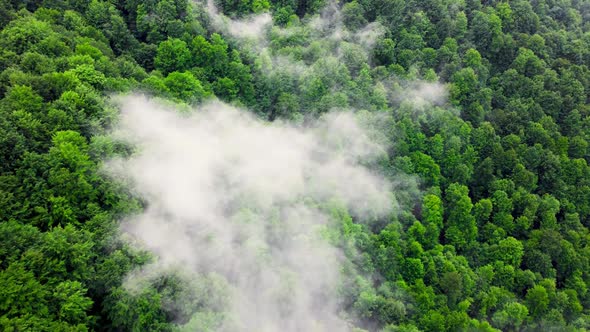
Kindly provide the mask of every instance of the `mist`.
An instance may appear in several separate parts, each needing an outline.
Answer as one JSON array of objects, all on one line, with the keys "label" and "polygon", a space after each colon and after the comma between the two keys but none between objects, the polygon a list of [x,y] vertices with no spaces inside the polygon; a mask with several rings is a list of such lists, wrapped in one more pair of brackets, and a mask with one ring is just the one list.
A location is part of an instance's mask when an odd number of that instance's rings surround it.
[{"label": "mist", "polygon": [[[154,261],[132,272],[124,283],[129,291],[139,291],[163,275],[180,275],[191,294],[188,299],[164,299],[168,311],[177,312],[177,324],[188,331],[351,331],[359,320],[348,312],[343,294],[358,275],[350,254],[357,249],[342,241],[345,218],[378,229],[384,226],[399,209],[399,201],[415,200],[419,197],[416,179],[405,174],[386,178],[367,165],[387,157],[391,142],[386,133],[390,131],[392,113],[384,110],[362,111],[363,103],[350,105],[349,110],[331,108],[320,116],[312,110],[300,109],[301,114],[313,113],[303,123],[300,117],[271,117],[272,122],[263,121],[249,112],[213,99],[197,106],[179,107],[139,95],[115,98],[122,116],[112,135],[137,147],[132,157],[111,160],[107,167],[111,175],[124,180],[145,203],[144,212],[122,221],[121,233],[129,243],[152,254]],[[354,77],[371,58],[371,49],[384,31],[378,22],[352,31],[345,27],[339,7],[332,1],[318,14],[290,27],[275,26],[267,12],[237,20],[228,18],[209,0],[205,5],[213,28],[235,41],[255,58],[254,68],[270,82],[279,82],[285,77],[299,87],[299,93],[303,96],[313,80],[323,76],[338,77],[345,67]],[[438,83],[403,82],[394,77],[374,82],[374,93],[383,95],[391,105],[412,105],[407,111],[418,114],[431,111],[432,106],[445,104],[446,88]],[[311,56],[301,59],[279,52],[268,41],[294,34],[306,35],[305,49]],[[337,93],[340,82],[335,80],[329,88]],[[365,275],[370,280],[378,276]]]},{"label": "mist", "polygon": [[220,13],[213,0],[207,0],[204,5],[209,16],[211,18],[213,27],[217,30],[225,34],[228,34],[237,38],[248,39],[258,39],[262,37],[264,33],[264,29],[272,24],[272,16],[268,13],[263,13],[242,19],[231,19]]},{"label": "mist", "polygon": [[342,310],[338,292],[346,277],[340,270],[346,258],[327,233],[336,231],[341,220],[334,219],[331,209],[338,208],[348,212],[360,223],[393,213],[395,198],[387,180],[358,163],[383,156],[386,147],[374,140],[375,135],[352,112],[331,112],[305,128],[283,121],[263,122],[247,112],[217,101],[211,101],[195,109],[180,111],[143,96],[134,95],[117,98],[122,117],[113,135],[134,145],[137,151],[130,157],[112,160],[107,164],[111,174],[128,180],[133,190],[147,202],[143,213],[130,217],[122,223],[121,230],[129,242],[154,254],[155,261],[130,275],[125,283],[129,289],[140,287],[152,277],[180,270],[188,282],[214,278],[222,283],[218,291],[228,296],[222,303],[211,303],[200,309],[206,311],[216,307],[226,313],[209,329],[217,331],[348,331],[353,325],[338,314]]}]

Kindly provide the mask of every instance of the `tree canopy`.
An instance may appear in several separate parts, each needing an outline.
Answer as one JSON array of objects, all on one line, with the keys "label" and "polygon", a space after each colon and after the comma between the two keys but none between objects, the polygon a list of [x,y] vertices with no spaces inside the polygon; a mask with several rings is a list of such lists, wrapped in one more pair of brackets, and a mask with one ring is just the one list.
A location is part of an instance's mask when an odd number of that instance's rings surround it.
[{"label": "tree canopy", "polygon": [[[375,168],[393,178],[402,172],[418,177],[420,194],[400,197],[400,213],[371,227],[360,223],[345,212],[337,213],[344,251],[361,253],[354,263],[362,274],[343,296],[344,308],[360,328],[372,331],[544,330],[583,331],[590,329],[590,7],[587,1],[357,0],[349,1],[291,0],[215,1],[221,12],[236,20],[269,11],[278,29],[269,29],[267,50],[257,55],[249,46],[223,34],[205,9],[188,0],[87,0],[1,1],[0,5],[0,331],[139,331],[214,330],[217,318],[194,303],[183,313],[173,312],[166,300],[192,290],[173,277],[133,295],[122,286],[128,272],[152,259],[115,237],[121,217],[143,209],[142,201],[120,183],[100,173],[104,159],[129,152],[127,147],[104,137],[117,115],[108,97],[116,93],[139,91],[191,105],[213,97],[250,109],[263,120],[306,121],[338,107],[388,115],[380,125],[394,146]],[[318,37],[311,27],[327,4],[339,8],[338,25],[353,37],[345,43]],[[378,36],[367,34],[370,24],[380,24]],[[283,57],[298,65],[284,70]],[[420,90],[419,98],[403,94]]]}]

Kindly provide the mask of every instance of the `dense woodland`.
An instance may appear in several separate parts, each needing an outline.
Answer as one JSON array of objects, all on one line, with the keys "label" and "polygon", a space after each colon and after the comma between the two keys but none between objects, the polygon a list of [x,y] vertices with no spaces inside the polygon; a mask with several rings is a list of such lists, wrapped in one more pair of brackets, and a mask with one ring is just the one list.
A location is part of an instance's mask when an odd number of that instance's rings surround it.
[{"label": "dense woodland", "polygon": [[[165,301],[187,290],[186,285],[171,275],[135,297],[121,286],[125,274],[151,258],[131,248],[116,237],[118,219],[143,205],[126,188],[101,174],[100,164],[107,157],[127,150],[104,135],[118,113],[107,97],[117,92],[140,91],[191,105],[213,96],[248,108],[263,118],[311,119],[336,107],[390,113],[387,128],[394,147],[379,165],[383,172],[415,174],[420,180],[421,195],[401,197],[403,212],[370,227],[351,220],[345,211],[334,211],[342,220],[342,236],[362,254],[356,263],[363,276],[346,292],[346,309],[359,328],[374,331],[584,331],[590,329],[590,2],[583,0],[423,0],[359,0],[338,2],[345,27],[354,32],[375,21],[385,28],[368,55],[352,43],[343,48],[345,61],[332,61],[328,46],[308,32],[306,24],[327,4],[322,0],[221,0],[217,4],[227,16],[236,18],[267,11],[274,17],[275,26],[292,28],[293,34],[269,33],[271,54],[293,57],[310,67],[302,78],[267,74],[262,58],[214,30],[204,7],[186,0],[0,0],[0,331],[201,331],[191,317],[199,311],[200,301],[188,302],[182,312],[168,310]],[[449,91],[448,101],[429,110],[413,111],[411,102],[395,99],[396,93],[416,81],[441,82]]]}]

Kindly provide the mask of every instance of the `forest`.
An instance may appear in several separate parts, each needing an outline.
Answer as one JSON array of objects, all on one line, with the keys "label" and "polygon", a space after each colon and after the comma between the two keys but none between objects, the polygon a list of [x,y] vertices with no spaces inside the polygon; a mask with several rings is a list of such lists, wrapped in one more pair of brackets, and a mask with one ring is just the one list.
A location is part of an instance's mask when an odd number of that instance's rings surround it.
[{"label": "forest", "polygon": [[[121,221],[148,208],[148,203],[123,181],[105,174],[106,160],[134,155],[134,148],[109,134],[119,123],[120,104],[114,96],[138,94],[190,109],[212,100],[246,110],[258,121],[304,127],[339,109],[350,110],[378,133],[388,147],[382,156],[360,162],[395,186],[395,211],[363,220],[345,206],[327,201],[312,203],[333,221],[324,235],[347,260],[340,272],[348,276],[339,292],[337,316],[347,327],[320,329],[316,331],[590,331],[590,0],[218,0],[208,3],[186,0],[0,0],[0,331],[251,331],[248,324],[225,325],[230,309],[214,300],[224,292],[223,282],[213,277],[186,279],[180,272],[157,275],[141,290],[132,291],[126,283],[131,273],[154,262],[154,253],[133,245],[121,234]],[[284,326],[283,331],[301,330]]]}]

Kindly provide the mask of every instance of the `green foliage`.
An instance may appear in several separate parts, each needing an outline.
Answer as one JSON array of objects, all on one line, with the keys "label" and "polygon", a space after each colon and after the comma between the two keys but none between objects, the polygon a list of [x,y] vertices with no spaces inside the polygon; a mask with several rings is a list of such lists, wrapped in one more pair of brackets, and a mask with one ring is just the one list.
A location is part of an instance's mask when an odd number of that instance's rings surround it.
[{"label": "green foliage", "polygon": [[365,12],[363,6],[356,1],[351,2],[347,3],[343,6],[342,10],[343,22],[347,28],[353,31],[363,27],[368,23],[365,17]]},{"label": "green foliage", "polygon": [[207,95],[201,84],[202,83],[189,72],[179,73],[181,72],[171,72],[164,80],[164,84],[172,97],[191,102],[195,101],[199,101]]},{"label": "green foliage", "polygon": [[154,59],[154,66],[166,74],[175,71],[183,71],[189,68],[189,63],[191,59],[191,54],[186,43],[182,40],[178,39],[171,39],[164,41],[158,45],[157,53]]},{"label": "green foliage", "polygon": [[504,305],[503,309],[498,311],[493,315],[492,320],[495,326],[503,330],[517,330],[521,328],[526,319],[528,315],[528,311],[527,307],[519,303],[515,302],[511,302]]},{"label": "green foliage", "polygon": [[453,183],[449,186],[445,195],[447,202],[447,228],[445,231],[445,238],[447,242],[455,247],[459,250],[466,250],[474,244],[477,236],[477,229],[475,219],[471,213],[473,205],[468,195],[468,187]]},{"label": "green foliage", "polygon": [[[174,330],[178,317],[166,310],[164,289],[151,288],[134,295],[121,287],[125,275],[148,259],[112,238],[121,217],[142,206],[114,180],[104,178],[99,170],[103,159],[130,152],[102,135],[113,123],[113,111],[106,100],[111,93],[136,90],[186,103],[198,103],[214,95],[223,100],[248,107],[265,119],[290,119],[302,124],[334,108],[350,108],[383,114],[380,130],[392,147],[378,164],[381,172],[400,184],[399,170],[415,176],[422,194],[404,196],[404,190],[395,191],[401,204],[397,215],[365,226],[343,211],[336,212],[343,231],[326,231],[349,254],[359,252],[352,264],[368,275],[348,290],[345,305],[365,329],[391,331],[589,330],[590,244],[590,107],[590,29],[587,3],[580,1],[445,1],[357,0],[339,4],[343,42],[318,38],[308,26],[325,1],[216,1],[221,10],[230,17],[244,17],[252,13],[272,12],[275,22],[288,28],[288,34],[273,28],[264,52],[251,52],[247,45],[218,34],[201,7],[185,0],[131,1],[2,1],[0,9],[0,331]],[[188,308],[182,315],[185,330],[216,330],[224,314]],[[447,86],[449,99],[420,104],[412,93],[418,79]],[[378,37],[366,35],[365,25],[376,22],[384,28]],[[285,75],[281,58],[297,64]]]}]

